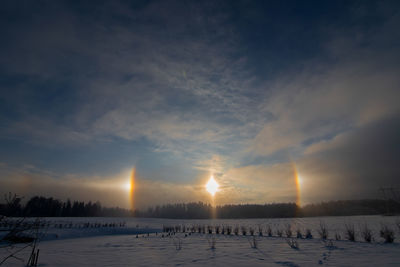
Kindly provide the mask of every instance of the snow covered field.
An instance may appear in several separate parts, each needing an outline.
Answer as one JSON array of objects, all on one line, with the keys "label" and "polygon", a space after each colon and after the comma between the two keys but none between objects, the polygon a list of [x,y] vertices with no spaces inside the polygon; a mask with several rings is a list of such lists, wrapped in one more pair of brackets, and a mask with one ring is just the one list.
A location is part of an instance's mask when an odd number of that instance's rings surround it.
[{"label": "snow covered field", "polygon": [[[40,253],[38,266],[209,266],[371,266],[400,266],[400,231],[396,223],[400,221],[400,217],[364,216],[338,217],[279,219],[217,220],[176,220],[154,219],[114,218],[56,218],[48,219],[55,223],[73,224],[71,229],[49,227],[46,235],[39,245]],[[174,226],[183,224],[187,228],[197,225],[244,226],[248,229],[254,228],[256,232],[254,237],[233,234],[229,236],[215,233],[215,227],[213,234],[191,233],[181,233],[171,234],[161,233],[163,225]],[[298,228],[303,232],[310,227],[314,239],[287,239],[284,230],[290,223],[294,238]],[[386,225],[395,231],[395,241],[391,244],[385,244],[379,235],[380,225]],[[118,223],[126,222],[124,227],[110,227],[86,228],[80,227],[88,222],[101,224]],[[345,224],[354,225],[356,232],[356,242],[345,240]],[[372,231],[374,240],[370,243],[364,242],[360,231],[366,224]],[[318,231],[321,222],[327,226],[330,241],[324,241],[319,238]],[[11,258],[4,266],[26,266],[24,262]],[[30,249],[19,254],[20,258],[25,259],[29,258]],[[273,231],[273,237],[268,237],[265,231],[269,224]],[[289,240],[297,241],[298,248],[293,248],[288,245]],[[280,229],[284,231],[283,236],[278,238],[276,231]],[[263,236],[259,236],[258,231],[259,225],[263,230]],[[335,233],[341,234],[341,240],[335,240]],[[6,255],[7,250],[1,249],[0,256]]]}]

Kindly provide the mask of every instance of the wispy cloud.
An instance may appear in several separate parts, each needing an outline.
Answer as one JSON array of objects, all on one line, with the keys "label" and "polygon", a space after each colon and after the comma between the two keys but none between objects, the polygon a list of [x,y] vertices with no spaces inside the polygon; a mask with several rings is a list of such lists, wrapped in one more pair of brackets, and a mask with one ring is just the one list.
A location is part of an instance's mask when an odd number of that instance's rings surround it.
[{"label": "wispy cloud", "polygon": [[[342,150],[343,144],[336,140],[346,139],[346,144],[369,134],[371,125],[378,125],[400,113],[398,102],[400,95],[398,29],[400,22],[399,8],[383,3],[370,10],[369,3],[350,3],[340,7],[340,14],[326,12],[327,18],[321,18],[316,6],[309,16],[281,16],[279,7],[272,5],[192,2],[156,1],[141,5],[118,1],[97,4],[48,3],[40,7],[35,3],[27,3],[25,9],[11,3],[7,8],[13,16],[0,21],[6,25],[0,29],[4,40],[0,45],[0,141],[7,145],[0,160],[20,166],[28,164],[53,171],[45,176],[56,184],[70,179],[67,173],[74,173],[85,181],[102,179],[137,164],[148,192],[156,186],[171,200],[205,197],[190,186],[212,173],[219,179],[226,193],[219,193],[221,202],[235,201],[256,202],[293,199],[294,191],[290,160],[297,161],[302,172],[307,174],[310,190],[321,181],[336,180],[359,169],[330,168],[331,164],[345,166],[334,149]],[[370,142],[378,142],[381,135],[370,136]],[[317,155],[329,155],[330,160],[325,161]],[[318,199],[309,190],[309,199]],[[16,167],[16,175],[23,176]],[[369,182],[375,186],[372,175]],[[353,158],[363,158],[358,153]],[[392,175],[399,172],[392,168]]]}]

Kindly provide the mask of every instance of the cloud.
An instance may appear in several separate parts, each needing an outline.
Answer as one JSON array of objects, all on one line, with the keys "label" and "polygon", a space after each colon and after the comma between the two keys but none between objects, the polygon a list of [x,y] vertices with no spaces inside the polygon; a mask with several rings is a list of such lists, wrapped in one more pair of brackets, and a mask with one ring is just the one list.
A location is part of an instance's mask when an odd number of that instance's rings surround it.
[{"label": "cloud", "polygon": [[379,188],[388,186],[399,187],[398,177],[400,174],[400,170],[398,166],[400,143],[399,135],[400,125],[399,115],[395,115],[368,124],[361,127],[354,131],[347,132],[337,136],[332,140],[318,143],[311,146],[306,150],[305,155],[298,163],[298,169],[303,177],[305,198],[310,202],[320,199],[347,199],[370,198],[381,197]]},{"label": "cloud", "polygon": [[225,197],[225,203],[260,203],[283,202],[295,202],[297,194],[293,169],[293,165],[290,163],[278,163],[271,165],[253,165],[231,168],[218,180],[226,192],[221,192],[222,196],[223,194],[232,195],[229,199]]},{"label": "cloud", "polygon": [[[0,138],[9,148],[0,155],[2,160],[16,165],[33,164],[44,173],[36,174],[15,169],[9,177],[28,177],[37,192],[45,192],[39,182],[59,188],[58,195],[63,196],[62,187],[69,188],[67,192],[78,198],[80,194],[95,198],[102,189],[91,185],[90,180],[102,185],[106,179],[116,179],[112,174],[137,163],[142,173],[142,201],[149,203],[167,201],[194,200],[208,198],[196,187],[212,172],[225,189],[218,194],[220,203],[238,202],[289,201],[295,198],[291,164],[286,161],[291,158],[297,162],[305,180],[304,189],[309,199],[331,197],[319,190],[312,192],[325,181],[342,181],[340,177],[353,177],[350,162],[359,168],[364,164],[354,161],[357,157],[368,166],[376,166],[357,152],[346,151],[345,146],[361,152],[361,146],[351,146],[363,136],[373,143],[386,133],[369,136],[366,129],[400,113],[398,102],[400,98],[399,57],[398,44],[400,19],[398,10],[379,4],[373,13],[377,19],[369,21],[370,12],[362,7],[353,10],[346,5],[344,21],[326,21],[313,14],[311,24],[292,18],[287,22],[270,5],[267,11],[257,5],[238,13],[230,3],[192,3],[154,1],[143,5],[131,5],[121,0],[108,3],[91,4],[49,3],[41,6],[29,2],[25,8],[9,7],[14,18],[0,21],[6,25],[0,29],[4,40],[0,45],[0,69],[5,77],[0,85]],[[374,187],[377,175],[370,174],[366,183]],[[113,192],[104,201],[124,205],[124,201],[113,202]],[[80,184],[91,193],[87,195],[73,184]],[[155,187],[160,193],[151,200],[150,195]],[[91,166],[97,169],[92,172],[79,170]],[[390,156],[391,146],[382,144]],[[357,187],[359,178],[349,178]],[[340,185],[332,182],[330,186],[340,190]],[[355,157],[343,162],[344,155]],[[396,169],[390,167],[387,171],[396,174]],[[294,21],[299,22],[295,29],[290,24]],[[56,171],[62,164],[64,173]],[[71,177],[64,169],[76,174]],[[392,128],[384,126],[385,131],[390,132]],[[345,189],[342,196],[350,196]]]},{"label": "cloud", "polygon": [[[331,38],[326,45],[327,57],[335,60],[327,64],[319,59],[308,62],[296,73],[289,73],[279,77],[261,105],[263,113],[272,114],[272,118],[266,122],[251,144],[251,150],[258,155],[270,155],[282,150],[297,148],[322,139],[328,139],[347,130],[356,128],[389,115],[400,112],[397,100],[400,96],[399,86],[400,86],[398,58],[398,48],[384,46],[382,40],[393,42],[397,36],[394,32],[393,24],[400,22],[399,13],[387,19],[382,25],[376,26],[372,35],[367,31],[353,28],[338,36],[338,32],[331,32]],[[356,31],[361,33],[356,37],[350,35]],[[344,42],[346,50],[341,48]],[[339,38],[341,45],[336,43]]]},{"label": "cloud", "polygon": [[[68,199],[82,201],[99,201],[105,206],[112,207],[117,206],[129,209],[131,201],[129,192],[126,188],[126,184],[130,182],[130,170],[125,170],[115,174],[106,176],[94,176],[75,174],[58,174],[51,171],[44,170],[32,165],[28,165],[16,167],[1,163],[0,166],[0,174],[2,178],[0,181],[0,194],[2,195],[12,191],[26,200],[33,196],[39,195],[64,200]],[[197,180],[190,184],[186,183],[177,183],[165,181],[148,179],[136,173],[135,181],[134,202],[134,207],[140,209],[144,209],[151,206],[169,203],[178,203],[198,201],[211,202],[210,196],[206,191],[204,186],[205,182],[204,178]]]},{"label": "cloud", "polygon": [[[179,153],[183,150],[193,154],[199,146],[207,147],[207,155],[213,154],[228,141],[233,145],[242,143],[241,137],[251,136],[251,128],[257,127],[254,101],[246,95],[246,88],[253,78],[244,68],[245,57],[231,57],[237,49],[236,38],[223,11],[213,14],[212,19],[205,16],[203,5],[189,4],[189,12],[177,3],[167,6],[168,13],[176,9],[183,14],[184,18],[167,16],[162,2],[155,2],[134,10],[120,2],[112,5],[98,5],[95,10],[104,16],[98,17],[91,13],[85,16],[66,3],[59,8],[49,4],[33,18],[34,22],[17,33],[9,32],[9,43],[19,43],[19,48],[7,48],[9,56],[3,58],[2,66],[10,65],[6,72],[11,75],[22,75],[29,78],[22,81],[20,87],[22,98],[9,100],[19,103],[17,120],[12,119],[3,135],[22,139],[26,142],[42,143],[47,145],[72,144],[82,144],[114,137],[130,140],[145,138],[157,144],[160,149]],[[42,101],[32,102],[31,94],[26,93],[34,87],[40,88],[44,86],[44,94],[60,94],[60,104],[48,106]],[[110,12],[126,19],[126,23],[115,21],[109,16]],[[12,61],[13,57],[24,58],[24,62]],[[71,99],[71,103],[65,105],[61,103],[66,98]],[[65,33],[59,34],[59,28],[65,29]],[[49,23],[57,16],[56,23]]]}]

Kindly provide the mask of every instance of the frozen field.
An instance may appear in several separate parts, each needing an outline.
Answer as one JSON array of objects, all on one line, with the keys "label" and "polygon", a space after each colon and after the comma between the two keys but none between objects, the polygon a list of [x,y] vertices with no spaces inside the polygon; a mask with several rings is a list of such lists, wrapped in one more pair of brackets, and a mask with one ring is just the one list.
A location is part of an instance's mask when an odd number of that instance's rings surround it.
[{"label": "frozen field", "polygon": [[[359,216],[355,217],[335,217],[284,219],[215,220],[181,220],[114,218],[65,218],[49,219],[57,225],[63,224],[62,228],[50,226],[39,246],[40,254],[37,266],[321,266],[400,266],[400,230],[397,225],[400,217]],[[215,226],[230,226],[234,227],[246,226],[247,231],[251,228],[255,229],[255,237],[243,236],[241,232],[237,236],[233,233],[229,236],[215,233]],[[379,235],[379,231],[382,225],[386,225],[395,231],[395,241],[391,244],[385,244]],[[345,224],[354,225],[356,232],[356,242],[345,240]],[[185,233],[168,234],[161,232],[164,226],[179,226],[185,226]],[[363,241],[361,231],[366,223],[372,231],[374,240],[370,243]],[[308,228],[312,229],[313,239],[296,238],[296,228],[304,232]],[[318,232],[322,221],[328,230],[328,241],[320,240]],[[4,266],[26,266],[26,262],[11,258]],[[188,233],[191,227],[206,225],[206,233]],[[290,224],[293,231],[293,239],[286,238],[285,229]],[[30,249],[18,254],[21,259],[29,258]],[[297,248],[290,247],[287,241],[292,240],[297,242]],[[96,228],[83,227],[88,223],[102,225]],[[266,231],[269,225],[274,236],[268,237]],[[113,223],[119,227],[102,227],[106,223]],[[213,234],[207,234],[207,228],[213,224]],[[284,231],[282,237],[276,236],[279,229]],[[342,240],[335,240],[335,234],[340,234]],[[263,231],[263,237],[258,234],[259,226]],[[4,249],[1,249],[1,256],[8,252]],[[65,225],[73,227],[65,229]],[[124,227],[119,225],[125,223]]]}]

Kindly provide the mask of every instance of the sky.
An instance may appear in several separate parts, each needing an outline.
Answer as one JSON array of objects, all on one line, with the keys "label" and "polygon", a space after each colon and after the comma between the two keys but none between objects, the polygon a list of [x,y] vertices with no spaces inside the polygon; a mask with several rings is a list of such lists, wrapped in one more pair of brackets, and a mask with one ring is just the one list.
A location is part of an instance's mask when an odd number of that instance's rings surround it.
[{"label": "sky", "polygon": [[[297,202],[301,205],[328,200],[373,198],[381,197],[379,187],[400,187],[400,24],[400,5],[398,1],[6,1],[0,2],[0,195],[11,191],[27,198],[34,195],[85,201],[100,201],[106,206],[130,207],[129,191],[124,188],[134,167],[135,174],[134,208],[142,208],[158,204],[199,201],[217,204]],[[221,185],[214,198],[209,195],[204,186],[211,175]]]}]

